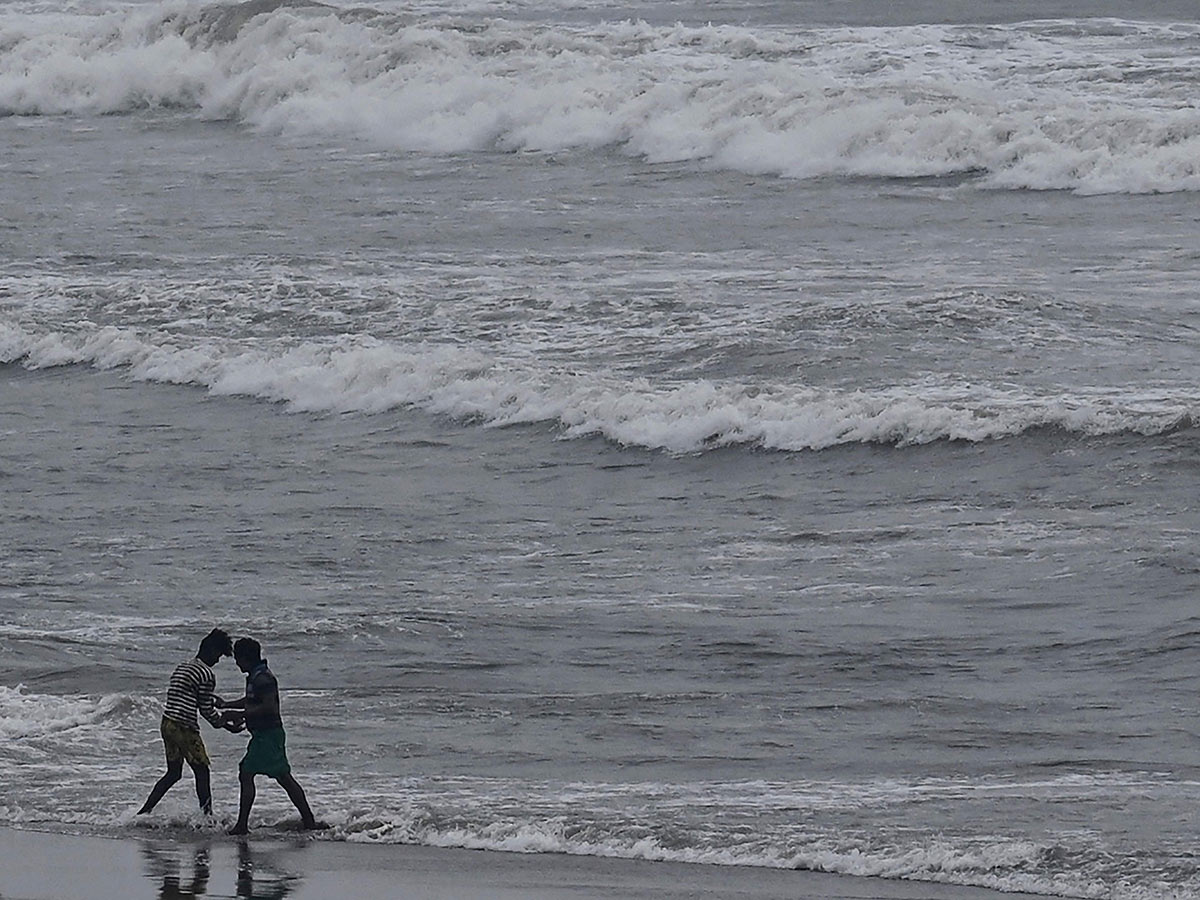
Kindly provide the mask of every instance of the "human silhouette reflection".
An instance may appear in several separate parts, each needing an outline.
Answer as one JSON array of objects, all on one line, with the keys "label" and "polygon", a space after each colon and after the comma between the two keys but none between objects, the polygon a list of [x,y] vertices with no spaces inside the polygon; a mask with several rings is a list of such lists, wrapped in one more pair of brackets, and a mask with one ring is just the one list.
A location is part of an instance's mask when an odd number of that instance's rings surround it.
[{"label": "human silhouette reflection", "polygon": [[238,841],[236,847],[236,873],[231,873],[230,844],[222,842],[214,848],[211,843],[181,844],[160,841],[142,843],[146,875],[157,886],[157,900],[214,900],[231,897],[229,878],[233,875],[233,896],[242,900],[285,900],[302,880],[300,876],[287,873],[278,867],[279,861],[270,850],[256,852],[249,841]]},{"label": "human silhouette reflection", "polygon": [[290,894],[292,886],[298,879],[294,876],[277,873],[256,873],[254,854],[249,841],[239,841],[238,846],[238,856],[236,896],[245,900],[282,900]]},{"label": "human silhouette reflection", "polygon": [[195,900],[206,896],[211,873],[210,858],[210,848],[206,843],[193,846],[189,880],[185,881],[181,874],[181,856],[159,850],[149,845],[143,845],[143,852],[146,857],[147,870],[151,877],[159,882],[158,900]]}]

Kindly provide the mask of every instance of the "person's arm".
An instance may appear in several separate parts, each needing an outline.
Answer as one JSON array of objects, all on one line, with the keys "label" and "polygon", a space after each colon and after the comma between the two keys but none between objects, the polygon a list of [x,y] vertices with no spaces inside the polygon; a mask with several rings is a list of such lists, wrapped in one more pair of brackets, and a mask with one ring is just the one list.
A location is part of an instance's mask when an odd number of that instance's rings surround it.
[{"label": "person's arm", "polygon": [[218,708],[231,709],[246,709],[246,698],[243,697],[236,700],[224,701],[217,703]]},{"label": "person's arm", "polygon": [[213,688],[215,687],[215,679],[208,681],[201,681],[197,686],[197,708],[199,712],[210,724],[214,728],[220,728],[224,726],[224,719],[217,711],[215,707]]}]

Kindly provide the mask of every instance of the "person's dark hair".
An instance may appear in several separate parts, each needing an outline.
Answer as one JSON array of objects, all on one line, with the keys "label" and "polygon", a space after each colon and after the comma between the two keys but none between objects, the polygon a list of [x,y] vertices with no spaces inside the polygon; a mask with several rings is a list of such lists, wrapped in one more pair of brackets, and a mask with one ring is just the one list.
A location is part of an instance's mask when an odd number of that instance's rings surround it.
[{"label": "person's dark hair", "polygon": [[239,638],[233,646],[233,652],[236,657],[256,661],[261,660],[261,647],[258,641],[251,638]]},{"label": "person's dark hair", "polygon": [[226,631],[215,627],[202,641],[200,645],[200,652],[203,653],[208,650],[215,652],[218,656],[231,656],[233,652],[231,637]]}]

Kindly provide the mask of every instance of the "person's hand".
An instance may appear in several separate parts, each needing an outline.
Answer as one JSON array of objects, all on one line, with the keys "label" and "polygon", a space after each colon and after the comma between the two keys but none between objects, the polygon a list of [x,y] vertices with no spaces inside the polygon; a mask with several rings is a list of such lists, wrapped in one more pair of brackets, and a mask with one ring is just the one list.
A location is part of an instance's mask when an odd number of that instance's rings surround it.
[{"label": "person's hand", "polygon": [[214,708],[219,709],[225,709],[225,701],[221,697],[214,695],[213,698],[213,702]]},{"label": "person's hand", "polygon": [[221,726],[232,733],[238,733],[245,729],[245,720],[244,713],[237,711],[228,711],[221,716]]}]

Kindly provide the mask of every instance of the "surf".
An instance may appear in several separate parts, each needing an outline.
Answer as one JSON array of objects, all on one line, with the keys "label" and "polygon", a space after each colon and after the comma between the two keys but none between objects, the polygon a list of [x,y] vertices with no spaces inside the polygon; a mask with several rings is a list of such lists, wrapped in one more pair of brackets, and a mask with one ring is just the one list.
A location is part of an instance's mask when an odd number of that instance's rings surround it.
[{"label": "surf", "polygon": [[378,414],[395,409],[415,409],[483,427],[550,424],[565,438],[600,437],[619,445],[688,454],[732,446],[782,451],[815,451],[847,444],[918,445],[942,441],[989,442],[1053,428],[1077,436],[1132,434],[1161,435],[1192,427],[1200,398],[1167,386],[1157,395],[1143,384],[1126,394],[1079,385],[1059,394],[935,378],[890,387],[842,389],[783,383],[754,385],[705,379],[659,384],[602,374],[582,375],[548,366],[517,365],[469,348],[399,343],[364,337],[348,337],[273,349],[242,349],[236,342],[157,340],[134,329],[109,326],[78,335],[57,331],[39,333],[0,324],[0,362],[39,370],[71,365],[121,371],[131,380],[199,387],[216,396],[250,397],[280,405],[296,413]]},{"label": "surf", "polygon": [[1081,20],[1077,23],[1035,22],[1009,26],[927,25],[883,29],[654,25],[629,20],[581,26],[486,19],[468,26],[448,16],[422,19],[367,9],[344,10],[316,3],[256,0],[231,6],[177,4],[156,10],[134,9],[96,14],[0,15],[0,116],[132,114],[163,109],[282,134],[321,135],[364,142],[385,151],[442,154],[606,149],[657,163],[692,161],[725,170],[790,178],[964,176],[991,190],[1068,190],[1083,194],[1172,192],[1199,190],[1200,114],[1190,100],[1197,85],[1192,48],[1197,25]]}]

